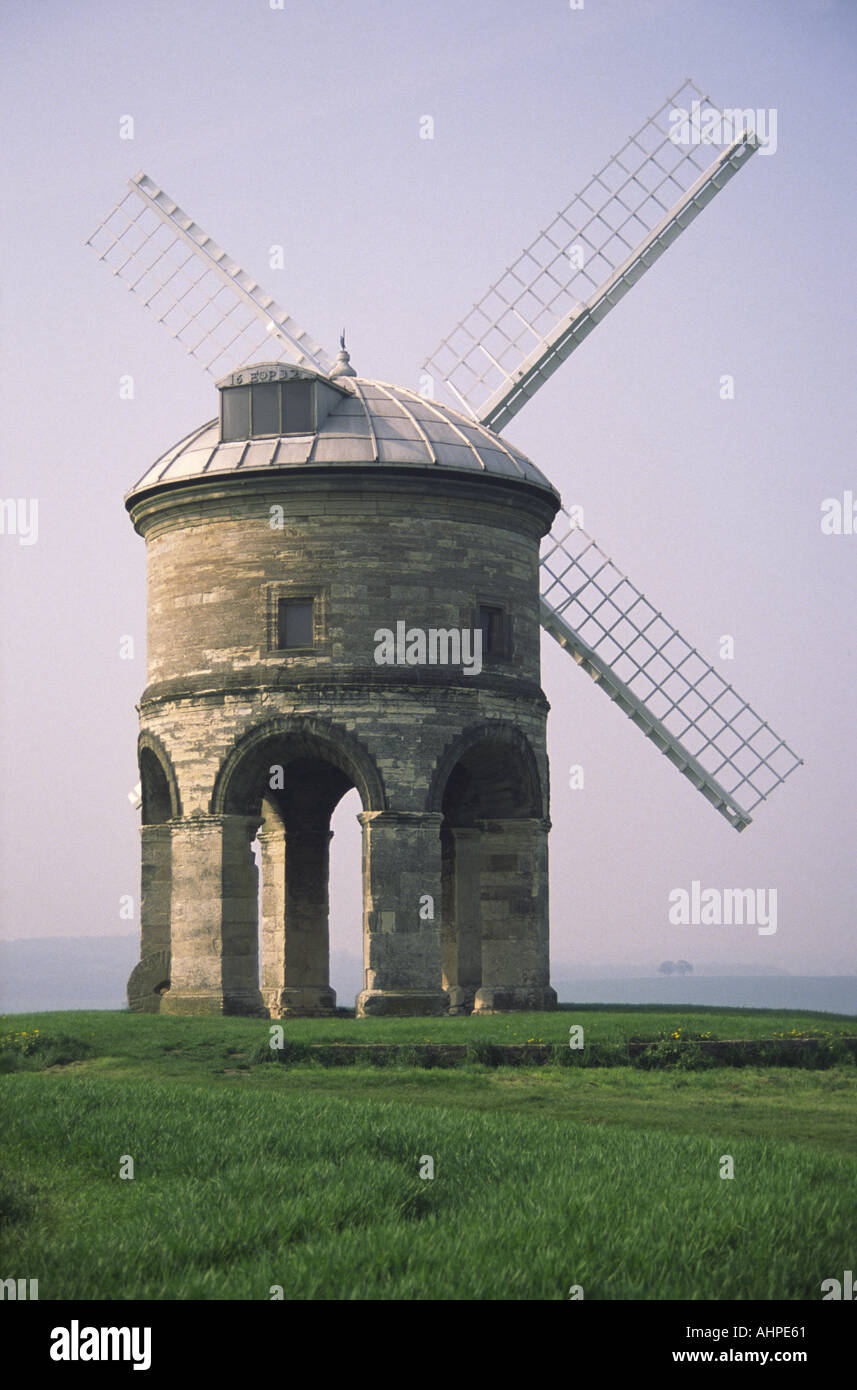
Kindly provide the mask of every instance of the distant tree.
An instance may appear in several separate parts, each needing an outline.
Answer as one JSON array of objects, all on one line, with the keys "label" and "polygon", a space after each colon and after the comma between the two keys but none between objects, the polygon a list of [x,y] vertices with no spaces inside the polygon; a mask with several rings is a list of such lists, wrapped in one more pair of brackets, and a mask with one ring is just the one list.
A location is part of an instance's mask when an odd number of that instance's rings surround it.
[{"label": "distant tree", "polygon": [[663,973],[666,975],[670,975],[674,973],[677,967],[672,961],[665,961],[658,967],[659,973]]},{"label": "distant tree", "polygon": [[675,963],[675,972],[683,976],[692,972],[693,968],[692,964],[682,959]]}]

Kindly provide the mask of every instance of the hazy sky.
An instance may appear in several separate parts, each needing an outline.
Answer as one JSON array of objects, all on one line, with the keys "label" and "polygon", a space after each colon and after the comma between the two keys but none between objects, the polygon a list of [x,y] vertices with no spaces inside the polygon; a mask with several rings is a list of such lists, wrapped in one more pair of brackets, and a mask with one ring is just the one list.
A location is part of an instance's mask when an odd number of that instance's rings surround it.
[{"label": "hazy sky", "polygon": [[[604,549],[807,761],[739,837],[545,635],[542,682],[552,706],[552,945],[555,962],[657,964],[664,959],[744,961],[812,974],[855,969],[857,535],[822,535],[821,502],[857,489],[854,461],[854,91],[857,9],[852,0],[586,0],[582,11],[561,0],[320,3],[316,0],[166,0],[162,3],[42,2],[3,6],[3,370],[1,498],[39,499],[38,543],[2,535],[2,935],[16,937],[139,930],[119,917],[119,897],[139,892],[137,817],[125,796],[136,781],[137,700],[145,684],[144,548],[123,510],[123,494],[158,455],[217,410],[214,384],[83,245],[134,173],[145,169],[334,354],[343,323],[359,374],[417,388],[421,362],[502,269],[659,103],[689,75],[720,105],[777,110],[778,151],[755,158],[505,431],[553,480]],[[705,887],[777,889],[777,930],[669,925],[668,894],[697,880]],[[333,939],[342,951],[360,952],[360,891],[354,792],[335,817]],[[735,637],[735,660],[717,663],[722,635]],[[269,269],[268,247],[286,246],[285,269]],[[585,789],[569,789],[569,765],[583,765]],[[135,400],[119,399],[121,375],[134,376]],[[720,376],[734,376],[735,400],[720,400]],[[135,637],[136,659],[120,660],[121,636]],[[134,116],[134,141],[120,139],[120,118]],[[419,139],[420,118],[434,117],[434,140]]]}]

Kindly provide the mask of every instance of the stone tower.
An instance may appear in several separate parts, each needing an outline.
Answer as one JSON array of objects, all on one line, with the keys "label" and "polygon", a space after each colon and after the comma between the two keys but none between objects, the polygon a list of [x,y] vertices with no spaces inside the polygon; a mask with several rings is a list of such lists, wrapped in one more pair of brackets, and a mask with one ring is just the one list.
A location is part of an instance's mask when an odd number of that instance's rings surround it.
[{"label": "stone tower", "polygon": [[[336,1004],[328,973],[328,863],[331,811],[353,787],[362,800],[364,986],[357,1002],[359,1015],[459,1013],[553,1007],[557,997],[549,985],[547,701],[540,687],[539,545],[559,505],[556,491],[530,461],[483,427],[406,389],[358,378],[343,351],[330,375],[281,364],[252,365],[220,382],[220,414],[159,458],[125,499],[135,528],[146,540],[148,573],[148,672],[141,704],[142,862],[141,959],[129,981],[129,1001],[136,1010],[281,1016],[328,1014]],[[261,848],[261,907],[253,841]]]}]

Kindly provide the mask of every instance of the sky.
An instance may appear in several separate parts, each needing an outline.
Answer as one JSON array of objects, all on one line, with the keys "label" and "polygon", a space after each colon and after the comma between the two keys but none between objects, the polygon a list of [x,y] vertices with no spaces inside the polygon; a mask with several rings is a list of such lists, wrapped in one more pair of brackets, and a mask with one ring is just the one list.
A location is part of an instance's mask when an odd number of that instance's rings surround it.
[{"label": "sky", "polygon": [[[849,0],[588,0],[578,9],[563,0],[325,3],[291,0],[183,0],[130,4],[49,1],[2,7],[2,499],[38,499],[38,541],[0,534],[2,751],[0,791],[0,933],[6,938],[137,932],[139,923],[120,918],[120,899],[139,896],[139,820],[126,795],[136,782],[137,701],[145,685],[145,555],[123,508],[123,495],[158,455],[217,411],[214,384],[83,244],[140,169],[147,171],[333,355],[342,325],[359,374],[417,389],[422,361],[504,268],[658,105],[690,75],[719,105],[777,112],[777,151],[751,161],[504,432],[549,476],[606,552],[806,761],[739,836],[544,634],[542,682],[551,705],[551,953],[555,967],[657,965],[664,959],[740,962],[812,974],[855,972],[857,534],[823,534],[822,502],[857,492],[853,447],[855,189],[851,103],[857,54],[857,7]],[[777,931],[669,923],[670,892],[701,887],[777,890]],[[354,792],[336,810],[332,859],[332,939],[335,953],[360,954],[359,805]],[[283,268],[269,268],[271,245],[286,247]],[[734,377],[734,400],[720,399],[722,375]],[[723,635],[734,638],[734,659],[718,658]],[[134,377],[134,400],[119,398],[124,375]],[[570,766],[583,767],[584,787],[570,788]],[[132,635],[134,659],[119,655]]]}]

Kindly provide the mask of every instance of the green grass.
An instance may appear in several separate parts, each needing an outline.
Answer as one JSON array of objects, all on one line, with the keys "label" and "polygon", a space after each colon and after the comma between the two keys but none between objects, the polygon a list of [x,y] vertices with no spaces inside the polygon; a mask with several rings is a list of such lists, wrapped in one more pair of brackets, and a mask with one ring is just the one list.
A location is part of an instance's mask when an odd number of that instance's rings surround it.
[{"label": "green grass", "polygon": [[[689,1033],[708,1033],[717,1038],[769,1038],[794,1032],[817,1035],[857,1034],[857,1016],[803,1011],[728,1009],[695,1005],[684,1009],[655,1005],[563,1004],[557,1011],[453,1018],[325,1019],[294,1019],[283,1022],[286,1037],[297,1042],[383,1042],[403,1044],[482,1041],[567,1043],[571,1024],[583,1026],[586,1041],[619,1042],[633,1038],[652,1039],[680,1028]],[[269,1039],[270,1021],[233,1018],[195,1018],[134,1014],[122,1011],[81,1011],[8,1015],[0,1018],[0,1032],[40,1030],[83,1037],[101,1052],[157,1059],[174,1047],[201,1056],[223,1051],[224,1045],[245,1051]]]},{"label": "green grass", "polygon": [[[10,1215],[4,1240],[6,1266],[38,1278],[40,1298],[267,1298],[272,1284],[297,1299],[560,1299],[577,1283],[589,1299],[818,1299],[821,1280],[849,1265],[857,1160],[734,1135],[728,1141],[537,1117],[305,1094],[254,1092],[44,1074],[4,1078],[5,1105],[13,1117],[3,1136],[4,1171],[18,1173],[1,1206]],[[721,1180],[718,1166],[725,1151],[734,1156],[736,1177]],[[135,1157],[134,1181],[117,1176],[123,1154]],[[434,1157],[435,1180],[419,1179],[421,1156]]]},{"label": "green grass", "polygon": [[[857,1067],[840,1065],[822,1072],[757,1067],[696,1072],[546,1067],[502,1070],[470,1064],[454,1070],[253,1065],[270,1024],[238,1019],[175,1019],[115,1013],[66,1013],[2,1019],[0,1031],[54,1039],[23,1059],[24,1071],[0,1077],[4,1124],[0,1141],[0,1208],[5,1274],[39,1279],[39,1299],[266,1299],[273,1284],[296,1299],[561,1299],[578,1283],[588,1299],[818,1299],[820,1281],[853,1266],[853,1215],[857,1190]],[[566,1039],[570,1014],[594,1040],[614,1041],[684,1028],[726,1037],[855,1030],[855,1021],[839,1016],[732,1010],[597,1009],[587,1006],[557,1015],[533,1015],[545,1040]],[[509,1017],[488,1019],[416,1020],[305,1020],[287,1025],[287,1036],[328,1042],[332,1037],[405,1042],[503,1038]],[[723,1153],[735,1158],[735,1179],[718,1176]],[[435,1179],[418,1177],[422,1154],[435,1160]],[[134,1181],[119,1179],[120,1159],[132,1155]]]}]

